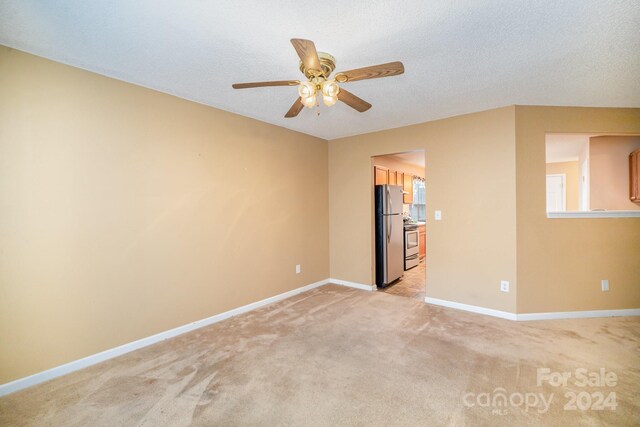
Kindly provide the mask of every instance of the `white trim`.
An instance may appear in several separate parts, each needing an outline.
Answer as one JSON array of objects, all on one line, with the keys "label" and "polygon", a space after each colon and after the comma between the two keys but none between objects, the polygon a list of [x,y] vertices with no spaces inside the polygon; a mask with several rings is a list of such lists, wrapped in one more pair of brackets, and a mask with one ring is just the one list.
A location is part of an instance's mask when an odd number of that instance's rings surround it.
[{"label": "white trim", "polygon": [[516,319],[519,321],[542,320],[561,319],[595,318],[602,317],[640,316],[640,308],[636,309],[628,309],[606,310],[579,311],[563,312],[528,313],[518,314]]},{"label": "white trim", "polygon": [[608,211],[577,211],[555,212],[547,212],[547,218],[621,218],[640,217],[640,210],[616,210]]},{"label": "white trim", "polygon": [[[0,385],[0,397],[17,391],[90,366],[130,352],[194,330],[261,307],[273,303],[277,302],[301,293],[329,283],[329,278],[308,285],[255,302],[200,320],[119,346],[28,376]],[[333,283],[342,284],[346,286],[352,286],[345,282],[332,280]]]},{"label": "white trim", "polygon": [[[110,349],[25,377],[0,385],[0,397],[20,390],[93,365],[130,352],[221,321],[229,318],[296,295],[329,283],[370,291],[376,290],[375,286],[362,284],[336,279],[326,279],[271,297],[252,303],[200,320]],[[437,305],[513,320],[533,320],[622,316],[640,316],[640,309],[608,310],[568,312],[516,314],[466,304],[426,297],[424,302]]]},{"label": "white trim", "polygon": [[633,316],[640,316],[640,308],[632,309],[601,310],[581,311],[559,312],[529,313],[516,314],[487,308],[434,298],[426,297],[425,302],[431,304],[492,316],[510,320],[522,321],[541,320],[568,319],[591,318]]},{"label": "white trim", "polygon": [[355,288],[367,291],[372,291],[376,289],[373,285],[360,284],[360,283],[353,282],[337,279],[332,278],[328,279],[327,283],[333,283],[339,285]]},{"label": "white trim", "polygon": [[517,320],[516,314],[514,313],[507,312],[476,306],[445,300],[434,298],[429,297],[425,297],[425,302],[431,304],[477,313],[505,319],[510,320]]}]

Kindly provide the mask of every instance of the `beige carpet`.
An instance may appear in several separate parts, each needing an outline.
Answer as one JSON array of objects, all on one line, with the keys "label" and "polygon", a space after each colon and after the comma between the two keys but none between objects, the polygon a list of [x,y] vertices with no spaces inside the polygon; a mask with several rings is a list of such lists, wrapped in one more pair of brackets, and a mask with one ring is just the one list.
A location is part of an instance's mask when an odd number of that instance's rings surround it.
[{"label": "beige carpet", "polygon": [[[491,425],[640,425],[640,318],[616,318],[528,322],[513,322],[428,305],[416,300],[328,285],[264,308],[158,344],[0,399],[0,425],[110,426],[123,425]],[[579,387],[571,377],[566,387],[536,386],[536,368],[573,372],[580,367],[592,371],[603,368],[618,375],[615,386]],[[566,392],[616,394],[616,410],[564,410]],[[526,408],[520,400],[542,393],[545,399],[554,394],[547,413],[542,403]],[[501,387],[512,402],[487,406],[487,400],[502,392]]]}]

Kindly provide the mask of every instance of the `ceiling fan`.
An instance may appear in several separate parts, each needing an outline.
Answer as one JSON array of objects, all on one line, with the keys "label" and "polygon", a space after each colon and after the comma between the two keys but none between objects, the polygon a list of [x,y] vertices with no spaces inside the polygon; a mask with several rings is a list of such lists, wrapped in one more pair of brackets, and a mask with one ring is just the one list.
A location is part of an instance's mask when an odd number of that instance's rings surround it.
[{"label": "ceiling fan", "polygon": [[341,84],[353,81],[393,76],[404,73],[404,68],[402,62],[393,62],[336,73],[331,79],[330,77],[335,68],[336,60],[332,55],[324,52],[317,52],[313,42],[305,39],[291,39],[292,44],[300,58],[300,70],[307,79],[303,81],[290,80],[232,84],[233,89],[241,89],[272,86],[298,86],[298,98],[286,114],[286,118],[296,117],[305,106],[311,108],[318,105],[316,95],[321,96],[325,105],[329,107],[335,104],[338,100],[343,102],[358,111],[363,112],[371,108],[370,104],[339,86]]}]

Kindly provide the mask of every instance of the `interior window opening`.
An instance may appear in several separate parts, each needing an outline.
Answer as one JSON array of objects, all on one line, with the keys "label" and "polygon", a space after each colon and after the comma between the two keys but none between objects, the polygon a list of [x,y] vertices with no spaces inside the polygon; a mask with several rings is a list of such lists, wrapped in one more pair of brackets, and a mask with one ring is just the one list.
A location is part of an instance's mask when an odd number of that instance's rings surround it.
[{"label": "interior window opening", "polygon": [[548,217],[631,216],[640,216],[640,198],[638,192],[639,172],[640,136],[632,135],[579,134],[547,134],[545,143],[546,153],[546,209]]}]

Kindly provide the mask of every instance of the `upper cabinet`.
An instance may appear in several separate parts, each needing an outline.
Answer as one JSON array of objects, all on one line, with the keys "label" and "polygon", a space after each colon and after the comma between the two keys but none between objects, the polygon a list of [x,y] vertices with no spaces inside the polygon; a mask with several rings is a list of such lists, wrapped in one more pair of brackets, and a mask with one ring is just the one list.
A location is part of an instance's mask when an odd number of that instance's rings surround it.
[{"label": "upper cabinet", "polygon": [[629,175],[630,179],[629,186],[629,196],[630,200],[636,203],[640,203],[640,149],[633,152],[629,155]]},{"label": "upper cabinet", "polygon": [[382,166],[374,166],[375,185],[381,185],[385,184],[394,185],[398,185],[403,186],[403,173],[392,170]]},{"label": "upper cabinet", "polygon": [[399,185],[397,181],[397,172],[392,170],[388,170],[388,181],[389,185]]},{"label": "upper cabinet", "polygon": [[403,203],[408,204],[413,203],[413,175],[405,173],[403,176]]},{"label": "upper cabinet", "polygon": [[374,166],[374,177],[375,185],[381,185],[385,184],[402,186],[403,190],[403,204],[409,204],[413,203],[413,182],[414,176],[410,174],[399,171],[392,170],[382,166]]},{"label": "upper cabinet", "polygon": [[375,185],[382,185],[387,184],[389,183],[388,170],[389,169],[379,166],[374,166]]}]

